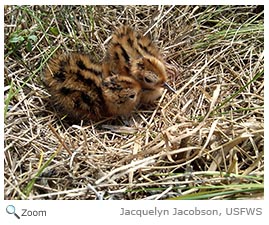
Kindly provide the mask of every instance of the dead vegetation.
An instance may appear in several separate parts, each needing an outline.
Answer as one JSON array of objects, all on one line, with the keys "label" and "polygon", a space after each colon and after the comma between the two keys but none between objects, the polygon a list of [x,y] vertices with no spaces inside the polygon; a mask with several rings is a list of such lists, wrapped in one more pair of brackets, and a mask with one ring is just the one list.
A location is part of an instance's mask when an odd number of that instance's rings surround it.
[{"label": "dead vegetation", "polygon": [[[5,50],[5,108],[4,195],[6,199],[238,199],[263,198],[264,150],[264,6],[5,6],[4,14]],[[145,33],[149,33],[163,51],[170,69],[169,84],[178,90],[176,94],[165,93],[154,107],[140,108],[128,118],[116,118],[89,124],[75,124],[71,125],[57,115],[53,106],[49,102],[49,95],[40,81],[42,70],[47,60],[58,50],[65,52],[78,51],[90,53],[99,61],[103,58],[112,31],[121,24],[128,24]]]}]

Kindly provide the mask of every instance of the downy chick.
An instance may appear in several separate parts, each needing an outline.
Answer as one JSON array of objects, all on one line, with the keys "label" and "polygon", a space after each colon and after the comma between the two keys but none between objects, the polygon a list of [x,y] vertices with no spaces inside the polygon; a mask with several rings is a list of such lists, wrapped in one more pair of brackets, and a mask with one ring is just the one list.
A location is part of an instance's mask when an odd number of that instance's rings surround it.
[{"label": "downy chick", "polygon": [[105,117],[123,115],[131,113],[140,101],[141,87],[139,83],[130,77],[115,75],[110,76],[103,79],[102,65],[93,62],[88,55],[77,53],[59,55],[50,60],[44,72],[43,79],[45,85],[51,95],[52,100],[64,114],[75,120],[99,120]]},{"label": "downy chick", "polygon": [[154,102],[158,98],[162,95],[164,88],[167,88],[175,92],[176,91],[166,83],[167,79],[167,75],[165,66],[160,52],[150,39],[149,37],[143,36],[136,32],[128,26],[122,26],[112,35],[112,39],[109,46],[108,51],[103,63],[104,71],[105,76],[109,76],[110,71],[132,77],[138,81],[141,85],[142,89],[141,102],[145,104]]}]

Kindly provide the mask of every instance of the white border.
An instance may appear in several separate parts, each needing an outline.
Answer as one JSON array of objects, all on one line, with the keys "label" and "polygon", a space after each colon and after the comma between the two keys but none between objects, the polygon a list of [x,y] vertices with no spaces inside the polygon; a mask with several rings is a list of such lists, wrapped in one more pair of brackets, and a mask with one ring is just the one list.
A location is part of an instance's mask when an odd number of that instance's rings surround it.
[{"label": "white border", "polygon": [[[3,174],[4,170],[3,159],[3,151],[2,149],[0,164],[0,188],[2,195],[0,206],[0,212],[1,224],[41,224],[58,223],[65,224],[84,223],[89,224],[102,223],[132,224],[165,224],[171,222],[179,224],[181,223],[198,224],[207,224],[207,225],[225,222],[225,223],[251,225],[259,223],[264,224],[265,215],[268,214],[268,198],[265,193],[265,200],[253,201],[244,200],[242,201],[153,201],[68,201],[13,201],[3,200],[4,194],[4,179]],[[244,216],[223,216],[219,217],[213,216],[178,216],[164,217],[145,216],[141,218],[138,216],[119,216],[122,207],[129,209],[154,209],[155,206],[159,209],[171,209],[175,208],[182,209],[192,209],[196,207],[203,209],[218,209],[222,212],[225,212],[225,208],[246,208],[263,207],[263,212],[262,216],[247,216],[245,213]],[[242,1],[232,0],[200,1],[194,1],[193,4],[211,4],[215,5],[222,4],[241,5],[256,4],[265,5],[265,50],[268,49],[268,7],[267,1],[252,1],[248,0]],[[35,210],[46,210],[48,215],[45,217],[24,217],[19,220],[14,216],[6,213],[5,211],[7,204],[14,204],[17,209],[17,213],[20,214],[22,209]],[[162,4],[176,4],[187,5],[193,2],[184,0],[178,1],[151,1],[153,0],[143,1],[139,0],[130,3],[133,4],[147,4],[151,5]],[[265,149],[268,148],[269,133],[268,132],[268,118],[269,112],[268,105],[265,105],[265,138]],[[4,1],[1,1],[1,14],[3,15],[3,7],[5,4],[10,5],[23,3],[17,0]],[[64,2],[69,4],[75,4],[80,5],[94,3],[88,0],[79,1],[69,0]],[[4,148],[4,141],[3,114],[1,117],[1,144],[3,150]],[[4,39],[4,35],[1,35],[1,59],[4,58]],[[42,1],[43,4],[64,4],[63,1]],[[268,190],[268,172],[265,166],[265,186]],[[131,4],[126,1],[113,1],[114,4],[121,5]],[[33,1],[24,1],[23,4],[39,4],[40,2],[32,0]],[[97,4],[111,4],[111,1],[105,1],[99,0]],[[1,62],[1,77],[3,81],[3,60]],[[265,89],[268,87],[268,74],[265,78]],[[269,96],[269,92],[265,90],[265,97],[267,103]],[[1,26],[3,32],[4,17],[1,15]],[[4,99],[3,90],[3,82],[1,83],[2,96],[2,100]],[[265,162],[268,162],[268,153],[265,153]],[[265,71],[268,71],[268,64],[265,63]],[[2,101],[2,112],[4,105]],[[267,50],[264,54],[269,54]]]}]

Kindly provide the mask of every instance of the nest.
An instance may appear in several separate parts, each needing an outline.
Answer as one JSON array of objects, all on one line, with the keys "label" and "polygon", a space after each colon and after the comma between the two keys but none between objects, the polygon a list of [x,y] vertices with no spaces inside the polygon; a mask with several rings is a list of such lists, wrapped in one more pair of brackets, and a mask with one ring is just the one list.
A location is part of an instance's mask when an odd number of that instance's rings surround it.
[{"label": "nest", "polygon": [[[4,199],[251,199],[263,199],[264,150],[264,8],[260,6],[5,6],[4,12],[5,52],[5,105],[4,195]],[[145,34],[149,34],[163,53],[169,69],[168,83],[177,90],[176,94],[165,91],[155,105],[139,108],[127,118],[109,118],[98,122],[73,124],[58,115],[49,99],[49,94],[42,84],[41,79],[42,69],[56,51],[71,52],[76,51],[90,54],[98,61],[104,57],[110,37],[115,28],[125,23]]]}]

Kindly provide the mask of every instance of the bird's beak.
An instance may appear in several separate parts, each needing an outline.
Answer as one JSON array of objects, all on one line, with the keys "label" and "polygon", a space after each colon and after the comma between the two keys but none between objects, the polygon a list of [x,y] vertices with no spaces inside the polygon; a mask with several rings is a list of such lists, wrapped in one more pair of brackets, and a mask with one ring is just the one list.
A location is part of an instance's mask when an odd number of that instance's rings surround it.
[{"label": "bird's beak", "polygon": [[176,90],[168,84],[169,83],[164,82],[163,87],[170,91],[173,91],[171,92],[176,93]]}]

